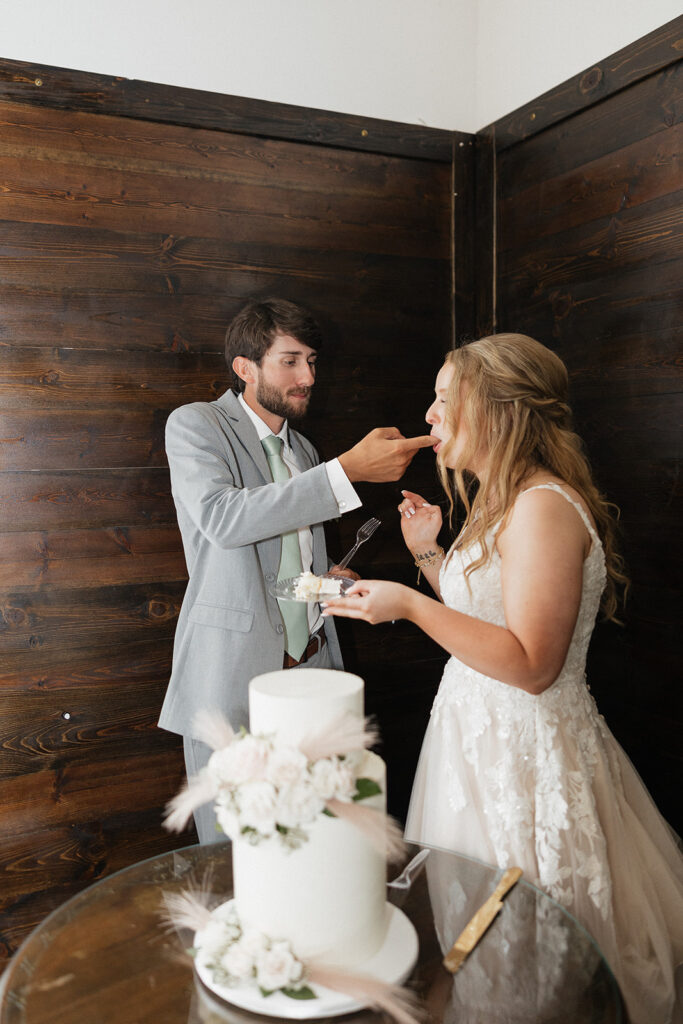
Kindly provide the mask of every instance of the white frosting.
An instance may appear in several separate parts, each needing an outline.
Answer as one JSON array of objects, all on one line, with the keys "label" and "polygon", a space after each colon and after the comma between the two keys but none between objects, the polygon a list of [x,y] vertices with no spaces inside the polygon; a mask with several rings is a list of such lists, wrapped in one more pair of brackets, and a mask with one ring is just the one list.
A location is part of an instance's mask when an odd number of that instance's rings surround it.
[{"label": "white frosting", "polygon": [[[309,840],[296,850],[289,850],[277,839],[252,845],[240,838],[233,843],[233,867],[236,905],[241,921],[275,938],[288,938],[298,958],[318,957],[338,966],[361,966],[380,948],[386,933],[386,862],[357,828],[339,819],[321,815],[309,830]],[[328,670],[294,669],[257,676],[250,685],[251,733],[276,733],[283,739],[298,738],[348,712],[363,716],[363,681],[355,675]],[[381,785],[382,794],[364,801],[362,805],[385,809],[386,775],[384,762],[375,754],[364,753],[359,776],[372,778]]]},{"label": "white frosting", "polygon": [[305,571],[298,579],[295,585],[294,592],[296,597],[307,600],[314,600],[321,596],[338,596],[341,592],[342,586],[342,582],[340,578],[325,577],[318,576],[309,571]]},{"label": "white frosting", "polygon": [[307,668],[282,670],[253,677],[249,687],[250,731],[256,735],[275,735],[282,740],[296,745],[303,737],[349,713],[357,716],[360,721],[364,715],[364,684],[361,678],[353,674],[325,669]]}]

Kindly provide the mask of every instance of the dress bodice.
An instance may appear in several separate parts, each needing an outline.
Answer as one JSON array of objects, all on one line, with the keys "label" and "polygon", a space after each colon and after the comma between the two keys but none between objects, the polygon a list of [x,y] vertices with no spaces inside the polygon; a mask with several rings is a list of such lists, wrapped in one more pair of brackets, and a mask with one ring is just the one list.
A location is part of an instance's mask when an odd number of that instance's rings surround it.
[{"label": "dress bodice", "polygon": [[[504,612],[500,556],[495,547],[495,526],[487,538],[491,555],[487,563],[466,577],[465,568],[480,555],[481,549],[479,543],[464,549],[453,547],[441,570],[440,583],[442,599],[447,606],[472,616],[503,627],[507,626]],[[568,677],[583,678],[588,646],[597,615],[606,578],[605,562],[602,544],[584,509],[556,483],[537,484],[527,490],[546,489],[561,494],[577,511],[591,536],[592,544],[584,563],[582,591],[578,616],[566,659],[554,687]]]}]

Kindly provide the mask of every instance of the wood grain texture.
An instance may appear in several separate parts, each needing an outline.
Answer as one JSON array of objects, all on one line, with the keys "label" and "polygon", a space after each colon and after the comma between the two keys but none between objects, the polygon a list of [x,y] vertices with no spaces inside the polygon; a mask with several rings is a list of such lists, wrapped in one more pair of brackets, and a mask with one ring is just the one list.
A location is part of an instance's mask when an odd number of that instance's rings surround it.
[{"label": "wood grain texture", "polygon": [[2,212],[6,220],[92,227],[115,231],[161,232],[175,236],[199,235],[203,238],[228,239],[238,237],[242,243],[269,244],[276,235],[281,245],[324,247],[327,234],[333,227],[337,249],[355,251],[367,249],[370,235],[374,251],[391,255],[404,253],[409,238],[416,256],[433,252],[436,238],[447,242],[447,206],[430,202],[429,197],[376,197],[370,194],[341,194],[320,189],[285,188],[274,173],[261,183],[219,182],[210,177],[166,176],[161,169],[138,170],[122,167],[113,179],[111,167],[58,162],[50,152],[40,153],[40,159],[27,159],[19,146],[15,157],[9,155],[5,146]]},{"label": "wood grain texture", "polygon": [[601,218],[556,231],[554,235],[537,237],[516,249],[511,241],[499,249],[499,297],[501,302],[518,289],[533,287],[536,291],[585,282],[590,273],[594,273],[604,278],[618,277],[622,271],[649,265],[655,274],[657,265],[680,259],[683,254],[683,230],[680,193],[673,192],[633,209],[626,209],[613,216],[610,212]]},{"label": "wood grain texture", "polygon": [[[151,414],[161,413],[161,427],[171,409],[199,394],[207,400],[214,400],[225,390],[227,379],[225,363],[218,354],[164,353],[129,352],[116,366],[111,366],[111,354],[66,348],[14,349],[0,349],[0,400],[3,410],[35,410],[61,407],[68,410],[92,409],[94,401],[98,411],[105,410],[114,422],[122,409],[133,412],[148,408]],[[157,442],[162,440],[157,431]]]},{"label": "wood grain texture", "polygon": [[47,470],[24,472],[0,472],[0,515],[5,522],[7,532],[50,529],[58,530],[110,526],[138,526],[152,523],[171,524],[175,518],[167,469],[125,469],[52,472]]},{"label": "wood grain texture", "polygon": [[385,153],[448,162],[451,154],[451,133],[447,131],[289,105],[168,86],[17,61],[3,60],[0,66],[0,97],[36,106],[90,112],[248,135],[317,143],[322,146]]},{"label": "wood grain texture", "polygon": [[24,589],[46,584],[60,588],[80,587],[96,578],[102,586],[134,582],[162,582],[186,579],[186,569],[177,527],[173,524],[166,526],[116,527],[96,529],[65,531],[56,530],[6,533],[0,535],[0,587]]},{"label": "wood grain texture", "polygon": [[[173,178],[213,182],[219,185],[253,185],[260,189],[277,179],[285,194],[308,191],[343,198],[353,195],[368,199],[374,195],[378,201],[377,213],[389,202],[433,197],[434,162],[365,154],[363,175],[357,174],[358,158],[352,150],[307,145],[303,140],[289,145],[273,138],[246,137],[222,128],[218,131],[175,125],[171,133],[165,123],[83,112],[9,102],[0,98],[3,152],[72,165],[75,169],[108,168],[121,177],[121,171],[151,173],[162,181]],[[450,167],[450,149],[444,152],[444,167]],[[471,138],[463,133],[457,133],[459,138]],[[5,94],[0,84],[0,96]]]},{"label": "wood grain texture", "polygon": [[[500,183],[506,194],[521,191],[535,180],[550,180],[557,176],[581,167],[607,154],[619,152],[642,139],[667,131],[681,121],[681,66],[679,62],[642,80],[632,87],[615,93],[591,108],[589,114],[551,123],[544,132],[525,141],[523,147],[501,145],[498,150],[504,157],[507,171]],[[620,169],[616,157],[614,167],[618,175]]]},{"label": "wood grain texture", "polygon": [[523,247],[529,240],[552,236],[574,226],[581,226],[609,215],[616,218],[624,210],[631,210],[651,201],[665,197],[677,191],[683,179],[680,161],[680,140],[673,131],[663,131],[654,137],[647,136],[621,148],[616,160],[610,152],[550,179],[542,176],[542,196],[537,181],[531,181],[525,190],[506,193],[499,206],[501,240],[514,239],[514,244]]},{"label": "wood grain texture", "polygon": [[[222,355],[225,326],[249,296],[275,294],[312,306],[325,331],[316,391],[304,429],[326,458],[336,456],[381,422],[421,435],[436,371],[451,343],[452,255],[460,261],[458,316],[466,319],[473,286],[466,278],[468,161],[461,159],[462,202],[456,247],[452,235],[453,134],[377,122],[0,61],[0,691],[4,699],[0,743],[0,869],[7,882],[0,896],[0,961],[41,917],[78,889],[128,863],[192,841],[195,832],[170,837],[160,827],[165,803],[180,787],[183,771],[180,737],[157,730],[156,722],[170,672],[174,630],[187,579],[164,451],[164,428],[169,411],[187,402],[215,400],[229,383]],[[357,623],[344,633],[349,658],[366,679],[370,706],[378,713],[389,757],[399,764],[390,805],[404,814],[418,748],[407,751],[400,737],[418,717],[425,721],[442,661],[417,633],[381,633]],[[330,552],[347,550],[363,517],[379,513],[384,525],[355,564],[365,573],[414,579],[397,523],[398,485],[363,486],[364,509],[328,526]],[[410,468],[410,486],[432,494],[437,488],[432,454],[421,453]],[[410,696],[397,701],[393,670],[397,644],[420,670],[420,688],[405,674],[397,685]]]},{"label": "wood grain texture", "polygon": [[94,469],[104,466],[122,468],[132,465],[166,468],[164,452],[164,430],[168,409],[151,408],[77,409],[70,401],[68,423],[60,409],[30,409],[27,401],[15,409],[7,409],[0,418],[0,443],[2,447],[2,469],[7,470],[41,470],[47,461],[64,469]]},{"label": "wood grain texture", "polygon": [[185,583],[174,584],[138,584],[114,587],[89,586],[83,589],[69,588],[65,590],[54,588],[33,592],[9,590],[4,597],[0,613],[0,647],[7,656],[40,649],[46,653],[65,648],[72,652],[85,648],[93,651],[100,647],[103,656],[109,646],[125,645],[138,639],[163,640],[173,636]]}]

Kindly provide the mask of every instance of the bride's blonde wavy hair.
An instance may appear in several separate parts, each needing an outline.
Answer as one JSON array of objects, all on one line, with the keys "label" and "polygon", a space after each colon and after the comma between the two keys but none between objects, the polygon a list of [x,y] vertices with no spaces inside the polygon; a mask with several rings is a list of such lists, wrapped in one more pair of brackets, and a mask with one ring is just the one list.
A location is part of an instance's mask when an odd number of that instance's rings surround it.
[{"label": "bride's blonde wavy hair", "polygon": [[[619,591],[629,585],[615,543],[615,520],[618,510],[601,495],[594,483],[581,440],[574,431],[568,399],[568,375],[564,363],[554,353],[529,336],[505,333],[479,339],[450,352],[445,361],[455,369],[446,402],[446,423],[453,434],[438,455],[439,476],[449,499],[451,522],[454,508],[454,493],[446,463],[451,461],[458,422],[463,421],[468,439],[451,472],[455,488],[465,508],[465,520],[457,542],[467,548],[479,541],[481,552],[466,568],[467,576],[490,560],[492,552],[487,536],[492,527],[505,522],[516,499],[528,478],[539,469],[544,469],[572,487],[582,496],[594,519],[605,554],[607,579],[601,605],[606,618],[616,619]],[[465,469],[484,450],[488,469],[471,500],[473,475]]]}]

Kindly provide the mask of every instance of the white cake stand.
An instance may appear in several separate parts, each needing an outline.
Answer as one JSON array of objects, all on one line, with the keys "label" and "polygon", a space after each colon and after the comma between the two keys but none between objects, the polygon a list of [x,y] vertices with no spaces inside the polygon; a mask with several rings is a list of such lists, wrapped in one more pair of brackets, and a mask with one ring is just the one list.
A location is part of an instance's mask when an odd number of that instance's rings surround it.
[{"label": "white cake stand", "polygon": [[[305,1000],[293,999],[278,991],[264,997],[256,986],[246,984],[234,986],[226,986],[215,982],[203,958],[201,947],[198,947],[195,963],[195,969],[199,978],[208,989],[222,999],[238,1007],[263,1015],[300,1020],[341,1015],[363,1008],[367,1003],[358,1001],[336,991],[317,985],[309,985],[318,998]],[[389,984],[401,984],[409,975],[418,957],[418,939],[414,926],[403,912],[387,902],[388,924],[384,942],[374,956],[358,966],[357,973],[367,975]]]}]

